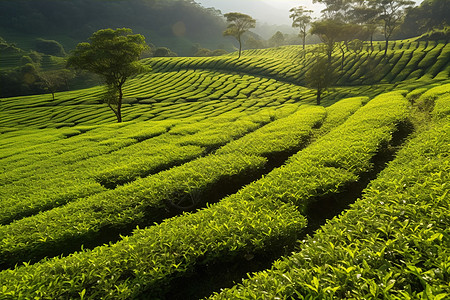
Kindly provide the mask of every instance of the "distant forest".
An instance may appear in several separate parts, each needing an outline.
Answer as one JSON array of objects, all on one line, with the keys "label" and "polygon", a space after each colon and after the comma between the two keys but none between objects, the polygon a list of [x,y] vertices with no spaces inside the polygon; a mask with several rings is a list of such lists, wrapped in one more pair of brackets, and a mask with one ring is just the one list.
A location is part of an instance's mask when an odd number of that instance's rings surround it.
[{"label": "distant forest", "polygon": [[116,28],[125,27],[132,28],[134,32],[142,34],[147,37],[147,43],[168,47],[181,55],[191,55],[191,44],[199,44],[212,49],[223,48],[228,40],[222,37],[222,31],[226,25],[219,11],[209,8],[204,8],[192,0],[126,0],[104,1],[80,0],[63,1],[57,0],[1,0],[0,5],[0,36],[17,43],[21,48],[28,46],[26,42],[16,41],[19,34],[26,38],[31,36],[55,39],[62,43],[65,48],[70,49],[74,48],[78,42],[85,40],[94,32],[103,28]]}]

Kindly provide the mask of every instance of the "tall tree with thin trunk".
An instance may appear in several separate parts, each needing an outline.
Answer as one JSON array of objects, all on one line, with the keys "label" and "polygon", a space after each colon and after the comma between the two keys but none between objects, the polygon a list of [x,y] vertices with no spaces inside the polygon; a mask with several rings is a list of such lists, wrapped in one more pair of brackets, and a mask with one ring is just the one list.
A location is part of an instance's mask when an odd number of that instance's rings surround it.
[{"label": "tall tree with thin trunk", "polygon": [[149,69],[149,67],[142,65],[139,61],[141,54],[147,47],[144,36],[137,34],[133,34],[131,29],[125,28],[114,29],[105,29],[97,31],[89,38],[90,42],[79,43],[68,59],[68,66],[100,75],[105,82],[107,89],[103,99],[116,116],[118,122],[122,122],[122,112],[123,86],[130,77]]},{"label": "tall tree with thin trunk", "polygon": [[300,6],[299,7],[295,7],[291,9],[290,10],[291,14],[290,16],[293,20],[292,27],[298,27],[300,31],[299,35],[302,39],[303,45],[303,50],[305,49],[306,39],[306,37],[308,33],[307,29],[310,24],[312,19],[311,16],[312,10],[306,10],[304,7]]},{"label": "tall tree with thin trunk", "polygon": [[370,39],[370,47],[372,52],[374,51],[373,42],[373,37],[378,29],[379,25],[379,10],[369,5],[369,0],[355,0],[350,13],[351,19],[355,24],[363,25],[366,29],[367,34]]},{"label": "tall tree with thin trunk", "polygon": [[236,12],[231,12],[233,13],[228,13],[224,15],[227,20],[229,24],[227,28],[223,33],[224,36],[230,36],[235,37],[239,44],[239,54],[238,58],[242,57],[241,56],[242,48],[242,35],[250,29],[256,27],[256,20],[251,17],[251,16],[244,14]]},{"label": "tall tree with thin trunk", "polygon": [[39,79],[38,81],[43,88],[47,91],[52,94],[52,100],[55,101],[55,93],[60,90],[64,87],[68,90],[68,80],[72,75],[70,71],[66,69],[60,70],[54,70],[42,72],[38,72]]},{"label": "tall tree with thin trunk", "polygon": [[386,56],[388,49],[389,40],[394,32],[400,25],[408,9],[414,5],[414,1],[404,0],[368,0],[371,8],[379,12],[379,19],[382,23],[382,31],[384,35],[385,41],[385,51],[384,55]]}]

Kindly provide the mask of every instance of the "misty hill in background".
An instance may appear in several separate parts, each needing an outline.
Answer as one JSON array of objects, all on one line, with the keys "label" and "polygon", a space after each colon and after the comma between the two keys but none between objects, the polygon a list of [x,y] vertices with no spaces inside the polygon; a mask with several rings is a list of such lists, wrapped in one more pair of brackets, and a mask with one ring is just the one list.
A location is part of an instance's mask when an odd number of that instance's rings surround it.
[{"label": "misty hill in background", "polygon": [[42,0],[27,1],[22,0],[2,0],[0,4],[0,36],[24,49],[34,49],[36,37],[56,40],[62,44],[66,50],[73,49],[80,41],[84,41],[94,32],[103,28],[114,28],[125,27],[132,28],[135,33],[140,33],[146,36],[147,42],[159,46],[168,47],[180,55],[191,55],[193,45],[199,44],[203,47],[213,49],[224,48],[231,50],[233,46],[231,40],[223,37],[222,33],[226,25],[219,11],[205,8],[193,1],[177,0],[129,0],[107,1],[78,0],[66,1]]}]

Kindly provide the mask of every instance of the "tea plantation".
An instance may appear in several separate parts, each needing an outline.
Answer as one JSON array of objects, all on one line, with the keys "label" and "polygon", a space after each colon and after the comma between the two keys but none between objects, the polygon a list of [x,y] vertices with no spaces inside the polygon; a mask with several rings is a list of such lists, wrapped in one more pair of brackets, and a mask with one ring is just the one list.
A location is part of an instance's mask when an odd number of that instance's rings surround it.
[{"label": "tea plantation", "polygon": [[382,43],[375,43],[375,51],[366,46],[360,53],[350,52],[343,58],[337,51],[332,61],[340,79],[326,94],[320,106],[315,105],[315,92],[307,88],[305,75],[314,63],[313,46],[304,55],[298,46],[244,51],[240,60],[235,53],[218,57],[189,57],[149,58],[142,61],[153,69],[132,79],[125,85],[124,123],[118,123],[106,105],[99,102],[102,86],[58,93],[54,102],[50,94],[0,99],[0,299],[275,299],[450,299],[450,43],[412,39],[392,42],[385,57]]}]

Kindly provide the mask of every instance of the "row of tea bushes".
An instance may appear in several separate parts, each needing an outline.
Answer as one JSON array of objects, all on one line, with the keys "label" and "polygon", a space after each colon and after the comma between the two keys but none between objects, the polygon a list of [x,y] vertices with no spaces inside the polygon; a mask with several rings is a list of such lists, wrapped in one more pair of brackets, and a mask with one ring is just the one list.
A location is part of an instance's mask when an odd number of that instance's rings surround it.
[{"label": "row of tea bushes", "polygon": [[0,226],[0,265],[10,267],[20,262],[39,259],[43,257],[57,255],[78,249],[83,244],[95,244],[101,236],[110,233],[112,238],[119,233],[124,232],[139,225],[149,225],[179,211],[174,209],[185,204],[193,207],[204,204],[205,200],[212,197],[215,193],[220,194],[219,190],[260,174],[266,162],[265,158],[233,154],[228,155],[213,155],[201,158],[175,168],[144,178],[137,180],[131,184],[119,187],[114,190],[102,193],[26,218],[14,222],[5,226]]},{"label": "row of tea bushes", "polygon": [[[0,273],[0,279],[4,284],[3,295],[10,295],[14,297],[44,297],[51,298],[84,296],[93,298],[131,298],[143,293],[157,295],[169,286],[173,278],[188,275],[197,265],[230,261],[238,257],[249,256],[263,252],[269,252],[276,248],[293,242],[306,224],[305,220],[294,203],[305,207],[308,200],[325,192],[332,193],[343,189],[343,185],[330,184],[318,178],[324,177],[328,180],[335,180],[335,175],[344,183],[357,180],[357,176],[350,171],[342,172],[336,168],[320,165],[313,169],[298,168],[300,159],[292,159],[287,165],[273,171],[263,178],[247,186],[238,192],[207,208],[191,214],[186,214],[167,220],[160,224],[141,230],[113,245],[98,247],[91,251],[83,251],[64,258],[56,258],[29,266],[20,267]],[[407,101],[399,95],[395,94],[375,99],[359,110],[344,123],[329,134],[338,138],[336,148],[349,139],[342,151],[348,157],[347,164],[358,165],[363,160],[363,166],[367,166],[381,144],[395,129],[395,124],[407,118]],[[320,139],[310,146],[322,151],[308,152],[309,159],[317,161],[331,149],[326,135],[323,144]],[[374,127],[376,131],[386,133],[370,138],[360,132]],[[365,146],[353,155],[349,156],[353,144]],[[339,165],[339,161],[332,162],[331,158],[342,159],[338,156],[333,155],[327,159],[329,164]],[[298,153],[299,158],[309,147]],[[314,160],[311,153],[318,155]],[[374,145],[376,139],[379,145]]]},{"label": "row of tea bushes", "polygon": [[351,98],[343,99],[330,106],[326,108],[327,115],[325,120],[322,125],[319,129],[320,134],[326,133],[339,126],[340,125],[358,110],[366,103],[369,101],[369,97],[353,97]]},{"label": "row of tea bushes", "polygon": [[[62,164],[70,164],[96,157],[106,155],[110,153],[137,143],[166,133],[177,121],[160,121],[158,122],[124,123],[99,126],[90,126],[59,129],[48,129],[30,132],[30,134],[23,132],[18,136],[12,133],[5,136],[1,143],[5,145],[5,156],[2,160],[5,164],[1,166],[2,173],[0,175],[2,185],[28,177],[43,169],[53,169],[57,168]],[[43,138],[44,142],[29,143],[36,140],[35,135],[37,135]],[[45,137],[54,138],[50,141],[45,141]]]},{"label": "row of tea bushes", "polygon": [[[255,156],[261,153],[248,151],[248,156],[239,152],[221,155],[210,155],[172,169],[136,181],[129,185],[117,188],[113,191],[99,194],[31,217],[16,221],[7,226],[0,227],[0,256],[2,265],[10,266],[22,261],[35,260],[51,253],[55,255],[77,248],[83,243],[88,244],[95,242],[104,231],[113,229],[119,232],[124,232],[126,228],[151,224],[171,215],[173,208],[186,207],[193,208],[203,204],[215,196],[224,193],[219,191],[225,187],[247,181],[261,173],[266,160]],[[302,146],[316,124],[322,121],[325,115],[325,108],[305,106],[291,116],[279,119],[263,127],[276,128],[276,132],[296,133],[297,143],[290,146],[297,148]],[[194,135],[202,133],[201,124],[186,124],[173,127],[173,133],[183,133],[178,139],[183,141],[190,131]],[[236,121],[232,124],[226,121],[220,133],[230,139],[234,132],[244,133],[234,129],[244,125],[249,126],[247,122]],[[242,138],[252,137],[255,143],[264,143],[267,137],[259,135],[258,130]],[[155,162],[162,163],[163,159],[158,151],[168,151],[162,147],[157,149]],[[264,154],[276,154],[279,149],[275,147]],[[129,170],[135,172],[137,167],[132,165]],[[177,156],[175,154],[167,156],[171,159]],[[216,124],[216,129],[222,127]]]},{"label": "row of tea bushes", "polygon": [[61,298],[118,299],[131,299],[145,293],[157,297],[167,286],[173,278],[192,272],[196,264],[201,262],[205,263],[242,257],[248,254],[268,251],[272,248],[284,244],[306,225],[306,221],[294,206],[264,199],[249,201],[233,196],[228,199],[192,214],[187,214],[168,220],[157,226],[152,226],[143,230],[136,230],[133,235],[113,245],[80,252],[64,258],[48,260],[37,264],[4,271],[0,275],[3,287],[0,291],[0,297],[55,299]]},{"label": "row of tea bushes", "polygon": [[[445,84],[430,89],[424,92],[420,95],[416,101],[417,105],[423,110],[430,111],[432,110],[432,115],[436,117],[444,116],[448,114],[449,107],[448,103],[450,95],[450,84]],[[439,97],[439,101],[435,101],[438,99]]]},{"label": "row of tea bushes", "polygon": [[[189,117],[194,114],[211,117],[216,112],[210,108],[218,103],[225,109],[250,110],[246,105],[257,98],[263,106],[276,105],[287,102],[292,103],[300,100],[304,103],[311,103],[314,99],[312,91],[304,88],[304,76],[314,60],[310,50],[304,59],[295,46],[287,46],[274,49],[252,50],[237,61],[233,55],[221,57],[195,58],[152,58],[145,61],[153,66],[153,72],[130,79],[125,87],[124,120],[157,120]],[[385,58],[383,51],[363,51],[359,54],[349,53],[346,57],[343,70],[338,85],[372,84],[382,82],[399,83],[403,81],[448,80],[450,43],[419,43],[412,41],[398,41]],[[0,132],[13,128],[26,127],[48,128],[90,124],[103,124],[115,121],[107,106],[98,103],[102,92],[101,86],[83,90],[57,93],[57,98],[53,103],[50,95],[2,99],[2,110],[0,114]],[[339,70],[341,62],[336,52],[333,67]],[[391,90],[396,87],[384,85],[385,89]],[[377,66],[377,73],[371,72],[373,66]]]},{"label": "row of tea bushes", "polygon": [[197,121],[187,121],[191,128],[195,127],[198,130],[194,132],[186,132],[181,133],[179,129],[184,127],[182,123],[175,126],[166,134],[154,139],[142,142],[98,159],[95,163],[102,167],[92,175],[96,181],[109,188],[114,188],[118,185],[130,182],[140,177],[145,177],[164,169],[178,165],[210,152],[231,141],[253,131],[263,125],[265,120],[260,120],[256,117],[249,120],[245,117],[238,115],[228,118],[214,118],[209,120]]},{"label": "row of tea bushes", "polygon": [[302,109],[298,112],[287,117],[271,123],[240,139],[231,142],[218,150],[217,154],[235,153],[250,154],[273,158],[278,156],[283,153],[292,154],[296,152],[306,144],[312,133],[312,128],[316,128],[321,126],[326,116],[326,111],[323,107],[317,106],[309,106]]},{"label": "row of tea bushes", "polygon": [[[260,105],[265,105],[275,102],[297,101],[304,94],[313,95],[306,89],[297,85],[280,82],[270,78],[264,78],[247,75],[230,74],[211,70],[191,70],[163,72],[155,69],[155,72],[141,75],[129,80],[124,88],[125,95],[123,109],[124,121],[137,120],[151,120],[176,119],[202,115],[210,117],[214,116],[215,110],[210,109],[217,104],[225,111],[229,111],[235,108],[241,110],[245,109],[248,102],[254,99],[261,99]],[[114,116],[107,106],[99,103],[101,96],[101,87],[89,89],[57,93],[57,99],[53,102],[49,101],[51,95],[41,95],[30,97],[20,97],[2,99],[2,106],[4,110],[0,112],[0,132],[9,128],[27,127],[48,128],[81,125],[114,123]]]},{"label": "row of tea bushes", "polygon": [[[2,174],[6,184],[0,186],[0,206],[2,210],[1,223],[5,224],[13,220],[61,205],[94,194],[104,192],[105,188],[95,181],[93,173],[109,165],[117,163],[117,153],[121,153],[120,158],[126,158],[127,149],[139,148],[139,143],[133,138],[123,138],[111,139],[111,132],[99,139],[94,137],[96,132],[88,133],[84,136],[82,135],[69,138],[63,143],[51,143],[40,148],[43,153],[47,151],[54,155],[43,157],[39,161],[31,162],[27,165],[11,169]],[[182,156],[188,159],[199,155],[204,151],[198,147],[175,147],[173,144],[171,148],[175,148],[180,152],[176,159]],[[18,156],[26,158],[39,157],[34,150]],[[167,158],[152,166],[159,169],[161,165],[170,164],[171,158]],[[86,154],[79,151],[77,145],[93,149]],[[152,153],[156,153],[163,145],[154,145]],[[154,139],[150,139],[141,143],[148,143]],[[53,149],[61,153],[54,153]],[[171,147],[165,145],[166,149]]]},{"label": "row of tea bushes", "polygon": [[[449,62],[450,44],[431,42],[427,44],[408,40],[409,41],[395,41],[385,57],[383,47],[379,47],[373,52],[368,49],[358,54],[349,52],[344,56],[345,60],[341,62],[341,53],[334,53],[335,57],[333,67],[340,70],[342,62],[343,66],[338,85],[360,83],[369,84],[381,82],[398,82],[407,79],[416,79],[425,76],[429,78],[433,78],[443,71]],[[299,55],[298,48],[294,46],[285,46],[283,47],[260,50],[249,50],[243,52],[243,56],[240,60],[231,59],[232,55],[221,57],[197,58],[153,58],[146,61],[158,72],[197,70],[239,71],[241,73],[268,77],[280,80],[296,83],[304,81],[304,76],[314,60],[310,46],[306,56]],[[367,73],[374,66],[378,66],[378,72],[366,77]],[[375,43],[381,46],[382,43]],[[292,61],[297,61],[293,65]]]},{"label": "row of tea bushes", "polygon": [[[365,191],[364,196],[342,215],[330,221],[301,245],[301,250],[289,257],[276,262],[270,270],[253,274],[250,278],[241,284],[213,296],[209,299],[314,299],[447,299],[450,295],[450,247],[450,220],[448,216],[450,183],[450,123],[442,116],[443,120],[437,120],[430,129],[413,138],[401,149],[396,158]],[[443,96],[436,102],[436,107],[449,106],[448,98]]]},{"label": "row of tea bushes", "polygon": [[[0,219],[0,224],[6,224],[14,220],[104,191],[104,187],[111,188],[180,164],[187,162],[253,130],[270,121],[262,113],[248,117],[243,114],[232,114],[207,120],[197,120],[145,122],[141,124],[106,126],[101,133],[101,128],[44,145],[7,158],[6,162],[12,167],[0,175],[3,183],[0,187],[0,207],[3,213]],[[197,132],[181,134],[173,130],[185,123],[196,124]],[[20,164],[22,160],[28,161],[27,165]],[[33,158],[40,160],[33,162]]]},{"label": "row of tea bushes", "polygon": [[287,165],[275,170],[268,174],[265,178],[272,184],[268,185],[265,181],[259,181],[247,187],[255,197],[269,197],[278,199],[289,203],[293,203],[299,207],[301,212],[306,213],[310,204],[315,201],[319,201],[324,197],[350,189],[353,184],[357,183],[361,176],[374,170],[374,159],[376,155],[380,155],[391,142],[398,129],[398,125],[409,120],[408,101],[398,92],[381,95],[371,101],[352,115],[347,121],[290,158]]}]

